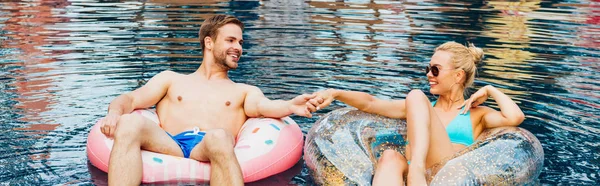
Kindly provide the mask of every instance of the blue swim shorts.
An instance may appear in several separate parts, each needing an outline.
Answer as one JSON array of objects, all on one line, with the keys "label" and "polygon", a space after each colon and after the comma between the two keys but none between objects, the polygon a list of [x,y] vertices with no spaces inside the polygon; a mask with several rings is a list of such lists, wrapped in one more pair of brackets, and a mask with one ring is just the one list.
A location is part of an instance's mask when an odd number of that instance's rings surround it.
[{"label": "blue swim shorts", "polygon": [[189,158],[190,155],[192,150],[197,144],[201,142],[203,138],[206,133],[201,131],[200,132],[198,128],[194,128],[194,130],[190,131],[185,131],[174,136],[173,136],[167,132],[167,133],[180,147],[183,153],[185,158]]}]

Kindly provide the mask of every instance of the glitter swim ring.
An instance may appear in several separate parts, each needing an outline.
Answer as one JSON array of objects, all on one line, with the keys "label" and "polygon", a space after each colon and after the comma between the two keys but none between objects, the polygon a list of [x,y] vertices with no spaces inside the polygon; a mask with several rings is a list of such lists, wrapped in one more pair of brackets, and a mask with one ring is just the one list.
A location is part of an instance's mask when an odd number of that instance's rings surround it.
[{"label": "glitter swim ring", "polygon": [[[319,184],[334,185],[371,185],[375,164],[381,154],[387,149],[393,149],[403,154],[405,150],[406,124],[404,120],[392,119],[347,108],[332,111],[318,120],[309,131],[305,142],[304,157],[305,162],[315,182]],[[542,146],[535,136],[526,130],[518,127],[503,127],[486,130],[476,139],[474,143],[441,162],[429,168],[426,176],[430,185],[524,185],[537,183],[543,166],[544,156]]]},{"label": "glitter swim ring", "polygon": [[[298,161],[302,154],[303,142],[303,135],[301,130],[297,124],[289,117],[279,119],[263,118],[250,118],[245,122],[237,136],[236,143],[234,150],[242,171],[244,182],[253,182],[276,174],[284,171],[294,166]],[[184,183],[197,182],[203,183],[209,181],[210,177],[210,163],[206,162],[201,162],[190,159],[162,154],[146,151],[142,151],[143,172],[142,179],[142,183],[175,183],[180,182]],[[110,153],[112,148],[113,140],[107,138],[101,133],[99,123],[95,124],[88,135],[87,146],[87,154],[91,164],[103,171],[107,172]],[[141,115],[154,121],[158,125],[158,117],[153,110],[137,110],[132,113]]]}]

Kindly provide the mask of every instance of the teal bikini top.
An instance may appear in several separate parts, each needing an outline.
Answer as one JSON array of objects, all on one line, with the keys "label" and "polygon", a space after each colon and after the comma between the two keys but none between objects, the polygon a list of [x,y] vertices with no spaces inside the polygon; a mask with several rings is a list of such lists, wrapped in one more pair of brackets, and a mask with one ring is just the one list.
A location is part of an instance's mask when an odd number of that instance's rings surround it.
[{"label": "teal bikini top", "polygon": [[[470,116],[470,110],[465,114],[459,114],[450,122],[446,128],[449,138],[452,143],[461,144],[466,146],[470,146],[474,142],[473,133],[472,122]],[[437,101],[432,102],[432,106],[436,106],[435,105]],[[462,109],[459,113],[463,111]]]}]

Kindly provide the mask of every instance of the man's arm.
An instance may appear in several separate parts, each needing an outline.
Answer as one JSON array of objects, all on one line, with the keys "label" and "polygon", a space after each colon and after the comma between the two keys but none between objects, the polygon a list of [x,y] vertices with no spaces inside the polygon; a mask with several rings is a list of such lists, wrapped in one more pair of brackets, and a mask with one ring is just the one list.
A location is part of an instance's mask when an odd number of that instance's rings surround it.
[{"label": "man's arm", "polygon": [[138,108],[146,108],[154,105],[163,98],[167,91],[172,78],[177,75],[175,72],[169,71],[163,71],[152,78],[142,87],[131,92],[120,95],[111,102],[108,109],[108,114],[100,122],[102,132],[108,137],[112,137],[116,128],[116,125],[121,115],[129,113]]},{"label": "man's arm", "polygon": [[109,106],[109,113],[113,112],[120,115],[132,112],[135,109],[142,108],[146,108],[154,105],[163,98],[167,91],[171,80],[173,76],[178,75],[174,72],[170,71],[163,71],[152,78],[142,87],[131,92],[123,94],[119,96],[112,101]]},{"label": "man's arm", "polygon": [[245,112],[248,117],[262,117],[279,118],[294,114],[307,117],[311,117],[312,116],[308,108],[307,103],[310,99],[315,97],[315,95],[310,95],[306,94],[298,96],[291,100],[286,101],[282,100],[270,100],[264,96],[261,90],[256,87],[252,86],[248,86],[248,90],[244,104],[244,108]]}]

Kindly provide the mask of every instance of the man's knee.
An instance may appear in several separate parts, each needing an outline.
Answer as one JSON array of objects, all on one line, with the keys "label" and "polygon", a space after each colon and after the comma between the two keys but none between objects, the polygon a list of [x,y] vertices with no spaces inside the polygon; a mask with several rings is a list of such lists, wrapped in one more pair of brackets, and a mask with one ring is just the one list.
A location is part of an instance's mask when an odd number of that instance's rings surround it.
[{"label": "man's knee", "polygon": [[205,135],[205,136],[203,140],[206,144],[207,151],[209,155],[225,155],[233,153],[234,143],[233,135],[231,135],[228,131],[221,129],[212,129],[214,130],[209,130]]},{"label": "man's knee", "polygon": [[143,117],[137,114],[125,114],[120,117],[118,122],[117,125],[116,130],[114,135],[115,139],[133,139],[139,137],[139,135],[142,129],[144,122]]}]

